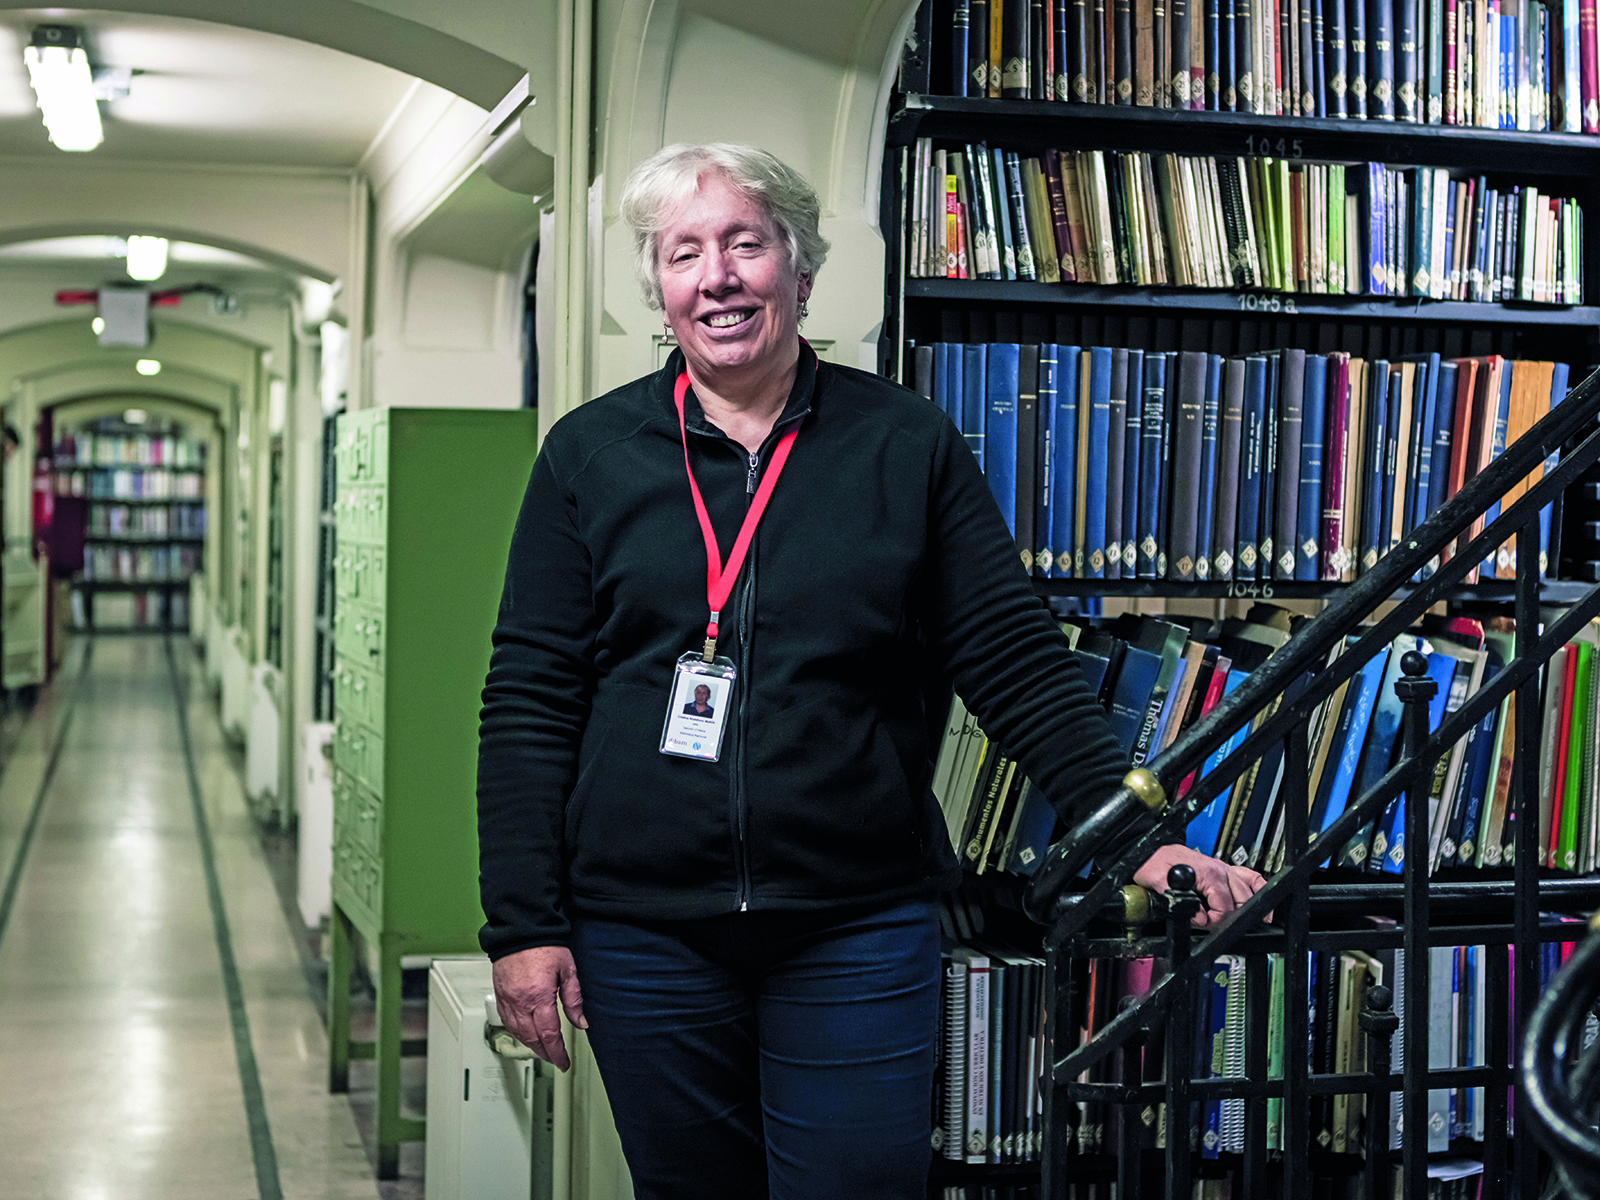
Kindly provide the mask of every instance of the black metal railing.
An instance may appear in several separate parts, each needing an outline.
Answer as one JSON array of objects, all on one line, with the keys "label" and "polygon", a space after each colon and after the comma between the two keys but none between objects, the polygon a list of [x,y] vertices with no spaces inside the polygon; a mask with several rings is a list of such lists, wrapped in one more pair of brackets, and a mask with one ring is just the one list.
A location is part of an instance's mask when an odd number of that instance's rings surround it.
[{"label": "black metal railing", "polygon": [[1526,1114],[1531,1133],[1554,1160],[1567,1195],[1576,1200],[1600,1200],[1600,1065],[1600,1038],[1584,1048],[1584,1030],[1600,1002],[1600,915],[1590,920],[1590,934],[1554,978],[1531,1016],[1521,1050],[1522,1087],[1527,1099]]},{"label": "black metal railing", "polygon": [[[1245,1133],[1239,1183],[1250,1198],[1311,1196],[1309,1105],[1311,1097],[1362,1092],[1378,1114],[1396,1089],[1403,1094],[1399,1186],[1390,1179],[1389,1121],[1366,1121],[1367,1195],[1427,1196],[1427,1091],[1443,1087],[1481,1087],[1486,1104],[1483,1197],[1537,1196],[1538,1155],[1509,1153],[1512,1014],[1532,1012],[1538,995],[1537,944],[1573,938],[1571,923],[1541,917],[1541,911],[1600,902],[1600,881],[1539,878],[1540,668],[1600,610],[1598,584],[1540,630],[1539,512],[1600,458],[1600,372],[1594,373],[1268,659],[1264,665],[1049,851],[1024,901],[1030,916],[1049,927],[1045,940],[1053,996],[1051,1074],[1043,1093],[1051,1139],[1043,1167],[1046,1197],[1067,1195],[1069,1132],[1054,1113],[1063,1103],[1166,1104],[1163,1195],[1188,1199],[1193,1171],[1186,1116],[1197,1099],[1223,1097],[1245,1102]],[[1429,733],[1427,660],[1415,654],[1396,686],[1404,705],[1404,743],[1398,763],[1314,838],[1308,833],[1309,720],[1314,710],[1508,540],[1516,546],[1515,651],[1504,668]],[[1135,870],[1163,844],[1182,841],[1185,824],[1256,762],[1282,747],[1285,861],[1228,923],[1201,937],[1189,928],[1198,900],[1188,868],[1175,868],[1165,900],[1127,886]],[[1442,754],[1515,691],[1513,819],[1515,831],[1510,919],[1504,917],[1506,886],[1451,885],[1430,893],[1428,803],[1433,768]],[[1365,1073],[1311,1075],[1306,1053],[1309,1016],[1305,1004],[1284,1004],[1282,1079],[1266,1078],[1266,955],[1283,952],[1285,996],[1306,996],[1306,948],[1372,948],[1394,947],[1405,982],[1397,1015],[1373,988],[1361,1017],[1368,1053]],[[1428,1070],[1430,946],[1485,946],[1487,1065],[1447,1071]],[[1192,1080],[1192,1005],[1217,956],[1243,954],[1247,965],[1245,1078]],[[1087,957],[1164,957],[1169,973],[1081,1046],[1063,1044],[1063,1015],[1071,1005],[1073,964]],[[1399,884],[1322,885],[1312,873],[1403,792],[1406,854]],[[1163,1028],[1167,1067],[1162,1083],[1083,1081],[1116,1051],[1138,1045]],[[1324,907],[1364,910],[1399,907],[1399,925],[1388,931],[1311,931],[1311,913]],[[1557,450],[1572,443],[1558,464],[1477,534],[1491,508]],[[1241,744],[1175,804],[1165,799],[1245,725],[1253,726]],[[1141,1157],[1125,1147],[1116,1164],[1122,1200],[1144,1196]],[[1283,1145],[1269,1161],[1266,1134],[1268,1100],[1284,1102]],[[1090,923],[1110,916],[1125,926],[1123,938],[1095,937]],[[1091,860],[1103,870],[1085,892],[1070,890]],[[1401,1027],[1402,1074],[1388,1070],[1395,1027]],[[1163,919],[1162,936],[1145,936],[1144,926]],[[1429,922],[1436,903],[1444,922]]]}]

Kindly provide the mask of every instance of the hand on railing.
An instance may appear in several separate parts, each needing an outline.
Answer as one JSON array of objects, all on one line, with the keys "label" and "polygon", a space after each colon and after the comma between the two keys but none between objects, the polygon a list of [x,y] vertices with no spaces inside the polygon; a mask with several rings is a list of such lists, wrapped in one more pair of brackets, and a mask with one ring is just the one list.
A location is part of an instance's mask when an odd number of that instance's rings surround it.
[{"label": "hand on railing", "polygon": [[[1153,772],[1137,767],[1125,776],[1124,786],[1051,848],[1045,861],[1031,879],[1023,904],[1031,919],[1049,925],[1058,917],[1063,885],[1078,876],[1100,850],[1115,843],[1131,831],[1142,813],[1162,814],[1166,806],[1166,797]],[[1251,869],[1236,867],[1178,844],[1160,847],[1133,875],[1134,882],[1160,895],[1168,889],[1168,870],[1181,863],[1192,867],[1196,880],[1195,889],[1205,902],[1192,921],[1196,928],[1211,929],[1265,884],[1264,877]]]},{"label": "hand on railing", "polygon": [[1181,863],[1193,869],[1195,880],[1193,888],[1203,900],[1205,906],[1194,914],[1191,923],[1197,929],[1209,929],[1221,923],[1239,906],[1265,885],[1266,879],[1254,870],[1234,866],[1181,845],[1168,845],[1157,850],[1134,874],[1134,882],[1158,893],[1165,892],[1169,885],[1169,869]]},{"label": "hand on railing", "polygon": [[[1600,916],[1599,912],[1590,921],[1591,932],[1554,977],[1534,1010],[1523,1040],[1520,1067],[1527,1098],[1526,1117],[1534,1137],[1555,1160],[1566,1184],[1566,1194],[1580,1200],[1600,1199],[1600,1135],[1594,1124],[1600,1108],[1600,1040],[1579,1054],[1586,1021],[1600,995]],[[1523,1119],[1523,1105],[1518,1104],[1518,1120]]]}]

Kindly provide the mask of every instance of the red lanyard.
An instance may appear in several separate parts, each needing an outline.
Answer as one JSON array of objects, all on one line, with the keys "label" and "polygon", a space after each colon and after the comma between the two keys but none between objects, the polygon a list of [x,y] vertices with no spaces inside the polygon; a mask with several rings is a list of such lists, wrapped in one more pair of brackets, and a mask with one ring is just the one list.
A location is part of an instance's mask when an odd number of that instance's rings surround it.
[{"label": "red lanyard", "polygon": [[675,402],[679,418],[686,471],[696,513],[704,539],[707,559],[707,595],[710,614],[703,653],[705,662],[711,662],[715,654],[721,610],[728,599],[740,572],[754,534],[786,463],[798,430],[798,424],[780,439],[748,510],[725,568],[722,562],[717,538],[689,461],[684,397],[691,382],[686,372],[681,372],[676,381]]}]

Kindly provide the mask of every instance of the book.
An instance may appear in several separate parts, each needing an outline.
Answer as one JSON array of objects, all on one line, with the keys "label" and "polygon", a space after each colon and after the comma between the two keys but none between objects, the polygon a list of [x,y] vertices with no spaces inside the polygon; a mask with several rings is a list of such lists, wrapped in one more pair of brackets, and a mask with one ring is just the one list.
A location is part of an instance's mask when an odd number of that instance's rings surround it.
[{"label": "book", "polygon": [[1087,411],[1088,435],[1086,444],[1080,448],[1080,465],[1087,459],[1087,473],[1080,472],[1086,493],[1085,578],[1104,578],[1106,565],[1107,506],[1106,479],[1111,424],[1110,401],[1113,352],[1109,348],[1095,347],[1089,351],[1089,391]]},{"label": "book", "polygon": [[1130,368],[1130,351],[1115,348],[1112,353],[1105,474],[1106,499],[1105,574],[1106,579],[1121,579],[1123,550],[1122,520],[1125,506],[1123,477],[1125,468],[1126,418]]}]

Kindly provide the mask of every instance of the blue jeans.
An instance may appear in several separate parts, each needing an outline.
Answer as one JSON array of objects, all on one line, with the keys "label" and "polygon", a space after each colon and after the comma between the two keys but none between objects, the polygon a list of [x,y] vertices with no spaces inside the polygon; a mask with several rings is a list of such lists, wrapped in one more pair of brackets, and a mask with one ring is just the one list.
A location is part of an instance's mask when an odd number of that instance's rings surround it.
[{"label": "blue jeans", "polygon": [[693,921],[635,924],[575,915],[572,942],[592,1046],[640,1200],[777,1200],[925,1198],[931,1149],[931,1098],[939,988],[939,929],[935,902],[917,901],[878,911],[841,914],[746,912]]}]

